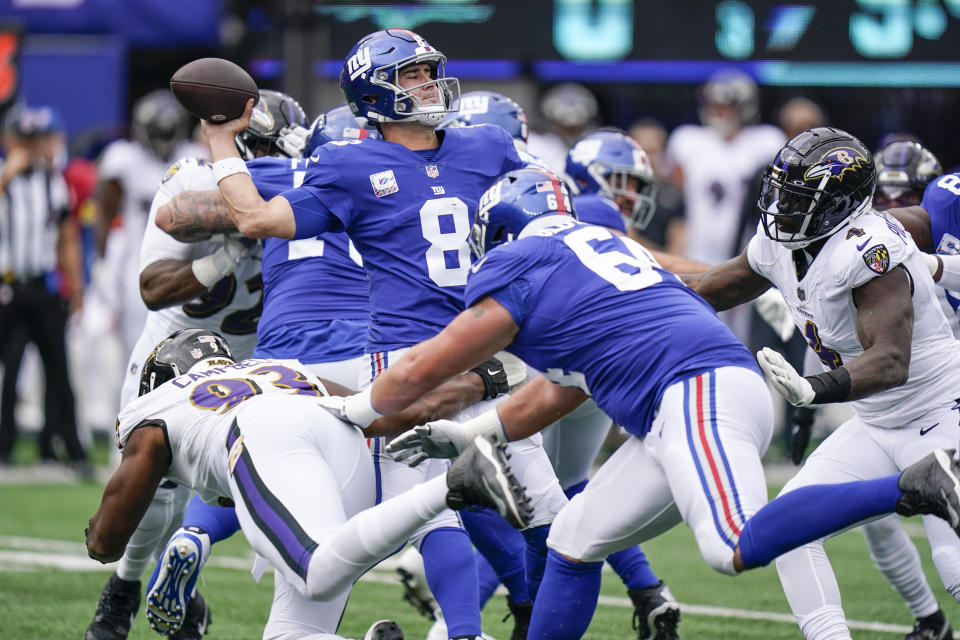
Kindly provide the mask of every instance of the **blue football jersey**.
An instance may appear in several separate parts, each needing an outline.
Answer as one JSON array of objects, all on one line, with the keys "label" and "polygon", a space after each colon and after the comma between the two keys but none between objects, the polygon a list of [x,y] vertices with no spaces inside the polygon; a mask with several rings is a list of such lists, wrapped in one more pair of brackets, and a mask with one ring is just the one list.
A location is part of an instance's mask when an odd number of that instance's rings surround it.
[{"label": "blue football jersey", "polygon": [[370,282],[370,328],[367,352],[385,351],[414,345],[437,334],[464,308],[463,292],[471,262],[467,241],[480,196],[501,174],[524,166],[510,137],[498,126],[476,126],[437,131],[443,137],[439,148],[417,152],[395,143],[371,139],[326,143],[310,158],[302,187],[281,193],[291,203],[296,219],[296,238],[306,238],[333,230],[345,230],[359,251]]},{"label": "blue football jersey", "polygon": [[580,387],[612,418],[635,436],[648,433],[664,390],[673,383],[715,368],[732,365],[760,372],[752,356],[720,320],[710,306],[672,274],[662,269],[648,252],[632,240],[614,235],[607,229],[578,222],[571,218],[552,216],[534,227],[528,226],[518,240],[493,249],[473,267],[465,295],[468,306],[490,295],[507,309],[520,329],[508,349],[557,384]]},{"label": "blue football jersey", "polygon": [[623,218],[614,200],[595,194],[583,194],[573,197],[572,203],[578,219],[583,222],[615,229],[624,234],[628,233]]},{"label": "blue football jersey", "polygon": [[[262,274],[264,287],[263,310],[258,326],[258,343],[254,353],[259,357],[295,358],[307,363],[338,361],[362,355],[369,321],[369,287],[358,253],[343,233],[329,233],[321,236],[296,240],[268,238],[263,241]],[[270,157],[249,161],[248,167],[261,196],[267,200],[282,192],[299,185],[305,174],[306,160]]]},{"label": "blue football jersey", "polygon": [[[921,205],[929,214],[932,244],[937,254],[954,255],[960,253],[960,173],[945,174],[933,181],[926,188]],[[951,292],[944,289],[946,300],[956,315],[960,313],[960,292]]]}]

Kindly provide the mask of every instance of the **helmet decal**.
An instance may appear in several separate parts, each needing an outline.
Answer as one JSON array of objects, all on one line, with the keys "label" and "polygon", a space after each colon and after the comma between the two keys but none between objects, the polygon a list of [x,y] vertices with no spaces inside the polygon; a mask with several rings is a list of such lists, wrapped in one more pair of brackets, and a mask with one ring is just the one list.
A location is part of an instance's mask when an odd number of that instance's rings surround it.
[{"label": "helmet decal", "polygon": [[842,180],[845,173],[849,171],[858,169],[868,162],[862,152],[852,147],[838,147],[823,154],[818,164],[811,167],[804,173],[804,179],[808,181],[818,180],[826,176]]}]

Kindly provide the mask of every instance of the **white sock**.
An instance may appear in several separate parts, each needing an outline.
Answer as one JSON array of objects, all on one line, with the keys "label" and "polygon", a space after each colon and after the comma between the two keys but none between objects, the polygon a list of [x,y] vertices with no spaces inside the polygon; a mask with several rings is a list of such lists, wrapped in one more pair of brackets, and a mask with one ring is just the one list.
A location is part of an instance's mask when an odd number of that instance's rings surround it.
[{"label": "white sock", "polygon": [[148,565],[153,562],[162,547],[167,541],[173,519],[176,504],[176,489],[158,489],[139,524],[129,541],[122,557],[117,566],[116,573],[122,580],[139,581]]},{"label": "white sock", "polygon": [[795,549],[777,558],[776,565],[784,592],[806,640],[850,640],[851,636],[847,628],[838,585],[830,563],[821,543],[815,542]]},{"label": "white sock", "polygon": [[310,598],[322,600],[345,589],[367,569],[398,549],[416,529],[445,509],[447,489],[445,474],[429,480],[381,504],[360,512],[341,526],[332,536],[320,542],[310,561],[306,582]]},{"label": "white sock", "polygon": [[863,528],[869,551],[874,563],[894,589],[901,595],[914,618],[926,617],[936,612],[939,608],[935,597],[925,577],[917,549],[903,529],[897,516],[889,516],[880,520],[866,524]]}]

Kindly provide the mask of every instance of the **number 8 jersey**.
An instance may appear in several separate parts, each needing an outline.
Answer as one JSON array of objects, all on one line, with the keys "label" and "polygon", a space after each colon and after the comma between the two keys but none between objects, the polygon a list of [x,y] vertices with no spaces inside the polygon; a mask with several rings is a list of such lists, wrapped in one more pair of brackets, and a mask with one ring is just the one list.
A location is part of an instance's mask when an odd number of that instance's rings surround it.
[{"label": "number 8 jersey", "polygon": [[311,238],[328,231],[346,230],[361,256],[370,281],[370,326],[366,352],[386,351],[414,345],[440,332],[463,308],[463,291],[471,261],[467,240],[480,196],[500,174],[525,166],[508,134],[499,127],[486,125],[440,130],[441,144],[437,149],[414,151],[395,143],[370,138],[328,143],[316,151],[308,165],[302,187],[279,194],[290,202],[296,218],[296,239]]}]

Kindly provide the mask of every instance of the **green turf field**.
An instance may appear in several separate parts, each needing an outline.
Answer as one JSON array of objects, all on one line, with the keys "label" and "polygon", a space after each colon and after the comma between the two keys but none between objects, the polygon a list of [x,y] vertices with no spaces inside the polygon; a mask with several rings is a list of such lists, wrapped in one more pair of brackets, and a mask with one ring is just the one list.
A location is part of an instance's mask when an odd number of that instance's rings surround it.
[{"label": "green turf field", "polygon": [[[78,485],[0,485],[0,638],[10,640],[82,638],[109,570],[83,557],[83,528],[99,502],[101,487],[96,484]],[[712,572],[701,560],[689,531],[679,528],[644,546],[657,572],[667,580],[679,602],[687,606],[681,626],[682,638],[703,640],[800,638],[772,567],[732,579]],[[214,617],[209,639],[259,639],[272,598],[272,581],[269,574],[259,586],[249,576],[248,546],[239,535],[215,548],[202,590],[212,608]],[[873,624],[873,629],[854,629],[854,638],[891,640],[904,637],[902,628],[912,623],[909,613],[871,565],[861,533],[850,532],[830,541],[828,548],[845,596],[845,609],[850,620]],[[408,638],[423,638],[430,623],[416,615],[401,599],[391,571],[374,571],[356,586],[339,633],[347,637],[361,637],[369,623],[385,616],[399,621]],[[602,600],[587,638],[630,638],[631,609],[625,607],[625,592],[613,574],[605,574]],[[949,618],[960,624],[960,605],[948,599],[932,569],[926,540],[915,538],[931,582]],[[484,611],[485,631],[498,638],[508,638],[511,622],[501,622],[507,610],[500,595]],[[131,639],[156,638],[141,613],[135,622]],[[920,535],[919,520],[909,525],[911,535]],[[895,630],[876,630],[880,624]]]}]

